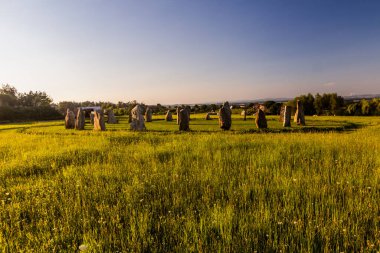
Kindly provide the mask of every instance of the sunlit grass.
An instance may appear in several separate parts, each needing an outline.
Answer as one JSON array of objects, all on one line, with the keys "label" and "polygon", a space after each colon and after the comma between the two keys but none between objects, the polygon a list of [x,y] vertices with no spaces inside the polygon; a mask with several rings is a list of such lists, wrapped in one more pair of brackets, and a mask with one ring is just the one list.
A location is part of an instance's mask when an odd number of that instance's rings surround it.
[{"label": "sunlit grass", "polygon": [[216,119],[206,122],[201,114],[191,121],[191,133],[179,133],[177,123],[158,120],[146,124],[148,131],[140,133],[130,131],[125,117],[118,125],[107,125],[108,132],[94,132],[88,124],[85,131],[65,130],[62,121],[0,125],[0,249],[4,252],[74,252],[84,245],[88,252],[145,251],[264,252],[268,251],[299,252],[331,252],[380,251],[380,134],[380,119],[372,117],[307,117],[307,123],[313,132],[283,132],[277,117],[268,117],[268,128],[279,132],[256,133],[253,118],[243,121],[236,115],[230,132],[220,131]]}]

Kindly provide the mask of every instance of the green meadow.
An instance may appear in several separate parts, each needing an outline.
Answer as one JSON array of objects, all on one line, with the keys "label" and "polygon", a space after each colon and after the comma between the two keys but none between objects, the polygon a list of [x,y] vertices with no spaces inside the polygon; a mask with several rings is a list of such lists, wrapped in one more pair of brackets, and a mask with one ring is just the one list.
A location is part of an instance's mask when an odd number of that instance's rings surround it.
[{"label": "green meadow", "polygon": [[306,117],[307,126],[301,127],[283,128],[277,117],[268,117],[268,130],[257,130],[252,116],[243,121],[240,116],[234,115],[231,131],[220,131],[216,116],[210,121],[203,120],[204,115],[191,115],[190,132],[179,132],[175,121],[166,123],[163,116],[154,116],[154,121],[146,124],[147,132],[130,132],[126,118],[121,118],[118,125],[107,125],[107,132],[95,132],[88,123],[85,131],[65,130],[63,121],[0,124],[0,252],[77,252],[81,250],[87,252],[374,252],[380,251],[380,117]]}]

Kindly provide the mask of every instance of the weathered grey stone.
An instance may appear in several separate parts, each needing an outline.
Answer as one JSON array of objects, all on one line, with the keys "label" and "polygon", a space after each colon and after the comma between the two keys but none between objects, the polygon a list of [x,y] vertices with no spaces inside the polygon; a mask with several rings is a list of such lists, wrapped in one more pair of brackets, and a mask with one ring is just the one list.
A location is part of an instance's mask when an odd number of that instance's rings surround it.
[{"label": "weathered grey stone", "polygon": [[247,111],[245,108],[241,113],[241,116],[243,116],[243,120],[246,121]]},{"label": "weathered grey stone", "polygon": [[77,116],[75,124],[75,129],[80,130],[84,130],[85,124],[85,114],[83,110],[81,109],[83,108],[78,108]]},{"label": "weathered grey stone", "polygon": [[232,112],[231,110],[228,102],[225,102],[219,111],[219,124],[221,129],[225,130],[229,130],[231,126],[232,120],[231,118]]},{"label": "weathered grey stone", "polygon": [[148,107],[147,106],[145,114],[145,118],[146,122],[151,122],[152,120],[152,110]]},{"label": "weathered grey stone", "polygon": [[105,131],[106,129],[104,115],[102,111],[94,111],[94,130],[99,131]]},{"label": "weathered grey stone", "polygon": [[296,112],[294,118],[294,122],[298,124],[296,125],[305,125],[305,118],[303,110],[303,108],[302,104],[300,100],[297,100],[297,107]]},{"label": "weathered grey stone", "polygon": [[180,114],[179,121],[179,130],[182,131],[188,131],[190,130],[189,125],[189,114],[187,109],[183,109],[178,113]]},{"label": "weathered grey stone", "polygon": [[211,120],[211,118],[210,113],[207,113],[205,117],[206,120]]},{"label": "weathered grey stone", "polygon": [[267,122],[264,111],[262,109],[258,109],[258,112],[256,113],[256,117],[255,121],[257,128],[261,129],[263,128],[267,128]]},{"label": "weathered grey stone", "polygon": [[283,116],[283,126],[286,127],[291,127],[291,113],[292,107],[290,106],[286,106],[284,107]]},{"label": "weathered grey stone", "polygon": [[173,120],[172,113],[171,114],[170,110],[168,110],[165,116],[165,120],[168,121],[172,121]]},{"label": "weathered grey stone", "polygon": [[143,107],[139,104],[135,106],[131,111],[132,122],[130,124],[132,130],[138,131],[142,131],[146,129],[145,126],[145,122],[143,114]]},{"label": "weathered grey stone", "polygon": [[94,112],[91,112],[90,115],[90,121],[91,125],[94,125]]},{"label": "weathered grey stone", "polygon": [[177,125],[181,124],[180,123],[180,118],[181,114],[180,116],[181,107],[177,107],[176,111],[177,117]]},{"label": "weathered grey stone", "polygon": [[188,114],[189,122],[191,119],[191,110],[190,106],[186,106],[185,109],[187,110]]},{"label": "weathered grey stone", "polygon": [[285,106],[283,104],[280,109],[279,119],[280,120],[278,121],[283,123],[284,121],[285,110]]},{"label": "weathered grey stone", "polygon": [[117,124],[118,122],[118,120],[116,118],[112,109],[108,110],[107,113],[108,117],[107,122],[109,124]]},{"label": "weathered grey stone", "polygon": [[68,108],[66,113],[65,120],[65,128],[68,129],[74,129],[75,127],[75,116],[74,112],[69,109]]},{"label": "weathered grey stone", "polygon": [[128,117],[128,123],[131,123],[132,121],[132,112],[129,112]]}]

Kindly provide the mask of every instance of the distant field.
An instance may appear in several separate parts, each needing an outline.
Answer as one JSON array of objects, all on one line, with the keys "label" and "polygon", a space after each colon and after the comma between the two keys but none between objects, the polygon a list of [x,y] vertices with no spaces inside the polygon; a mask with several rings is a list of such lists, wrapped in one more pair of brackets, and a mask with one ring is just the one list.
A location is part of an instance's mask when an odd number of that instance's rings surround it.
[{"label": "distant field", "polygon": [[[230,131],[235,133],[256,132],[318,132],[341,131],[359,128],[371,123],[374,117],[329,117],[325,116],[321,117],[307,117],[307,125],[302,127],[298,126],[292,122],[292,128],[283,128],[278,116],[267,116],[268,126],[268,130],[260,130],[256,128],[253,116],[248,116],[246,121],[243,120],[241,116],[233,115],[233,123]],[[43,132],[58,132],[63,130],[63,121],[52,121],[50,122],[33,122],[10,124],[0,124],[0,131],[5,130],[16,130],[20,131],[25,130]],[[197,114],[195,115],[191,115],[190,128],[192,132],[220,132],[221,130],[218,124],[218,115],[211,116],[212,120],[204,120],[205,114]],[[148,132],[164,132],[168,133],[173,132],[178,132],[178,128],[175,115],[173,122],[168,122],[164,121],[165,115],[158,115],[153,117],[153,122],[145,122]],[[129,125],[126,117],[119,117],[120,124],[112,125],[107,125],[107,131],[129,131]],[[86,130],[92,130],[93,128],[90,124],[89,120],[87,120]]]},{"label": "distant field", "polygon": [[268,130],[256,130],[253,118],[249,116],[245,122],[235,114],[231,131],[224,132],[219,129],[216,115],[212,121],[203,120],[203,115],[192,115],[191,132],[179,132],[175,121],[166,123],[161,115],[147,125],[148,132],[130,132],[126,118],[120,118],[120,125],[107,125],[107,132],[94,132],[88,124],[85,131],[65,130],[63,121],[8,124],[0,125],[0,252],[76,252],[80,246],[87,247],[87,252],[253,252],[300,252],[349,252],[358,251],[373,252],[380,251],[380,117],[306,117],[307,127],[283,128],[277,117],[268,117]]}]

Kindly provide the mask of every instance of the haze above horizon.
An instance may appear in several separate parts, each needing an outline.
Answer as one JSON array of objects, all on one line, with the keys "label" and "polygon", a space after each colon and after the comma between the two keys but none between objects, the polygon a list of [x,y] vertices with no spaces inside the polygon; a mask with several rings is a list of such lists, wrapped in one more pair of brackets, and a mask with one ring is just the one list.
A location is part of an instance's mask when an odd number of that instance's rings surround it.
[{"label": "haze above horizon", "polygon": [[151,104],[198,103],[208,101],[241,100],[271,97],[294,97],[300,94],[336,92],[341,95],[380,93],[380,1],[360,1],[246,0],[229,1],[201,0],[146,0],[140,1],[70,0],[0,1],[0,32],[3,36],[0,42],[0,84],[10,84],[22,92],[32,90],[46,91],[56,102],[65,100],[84,101],[126,101],[135,100]]}]

